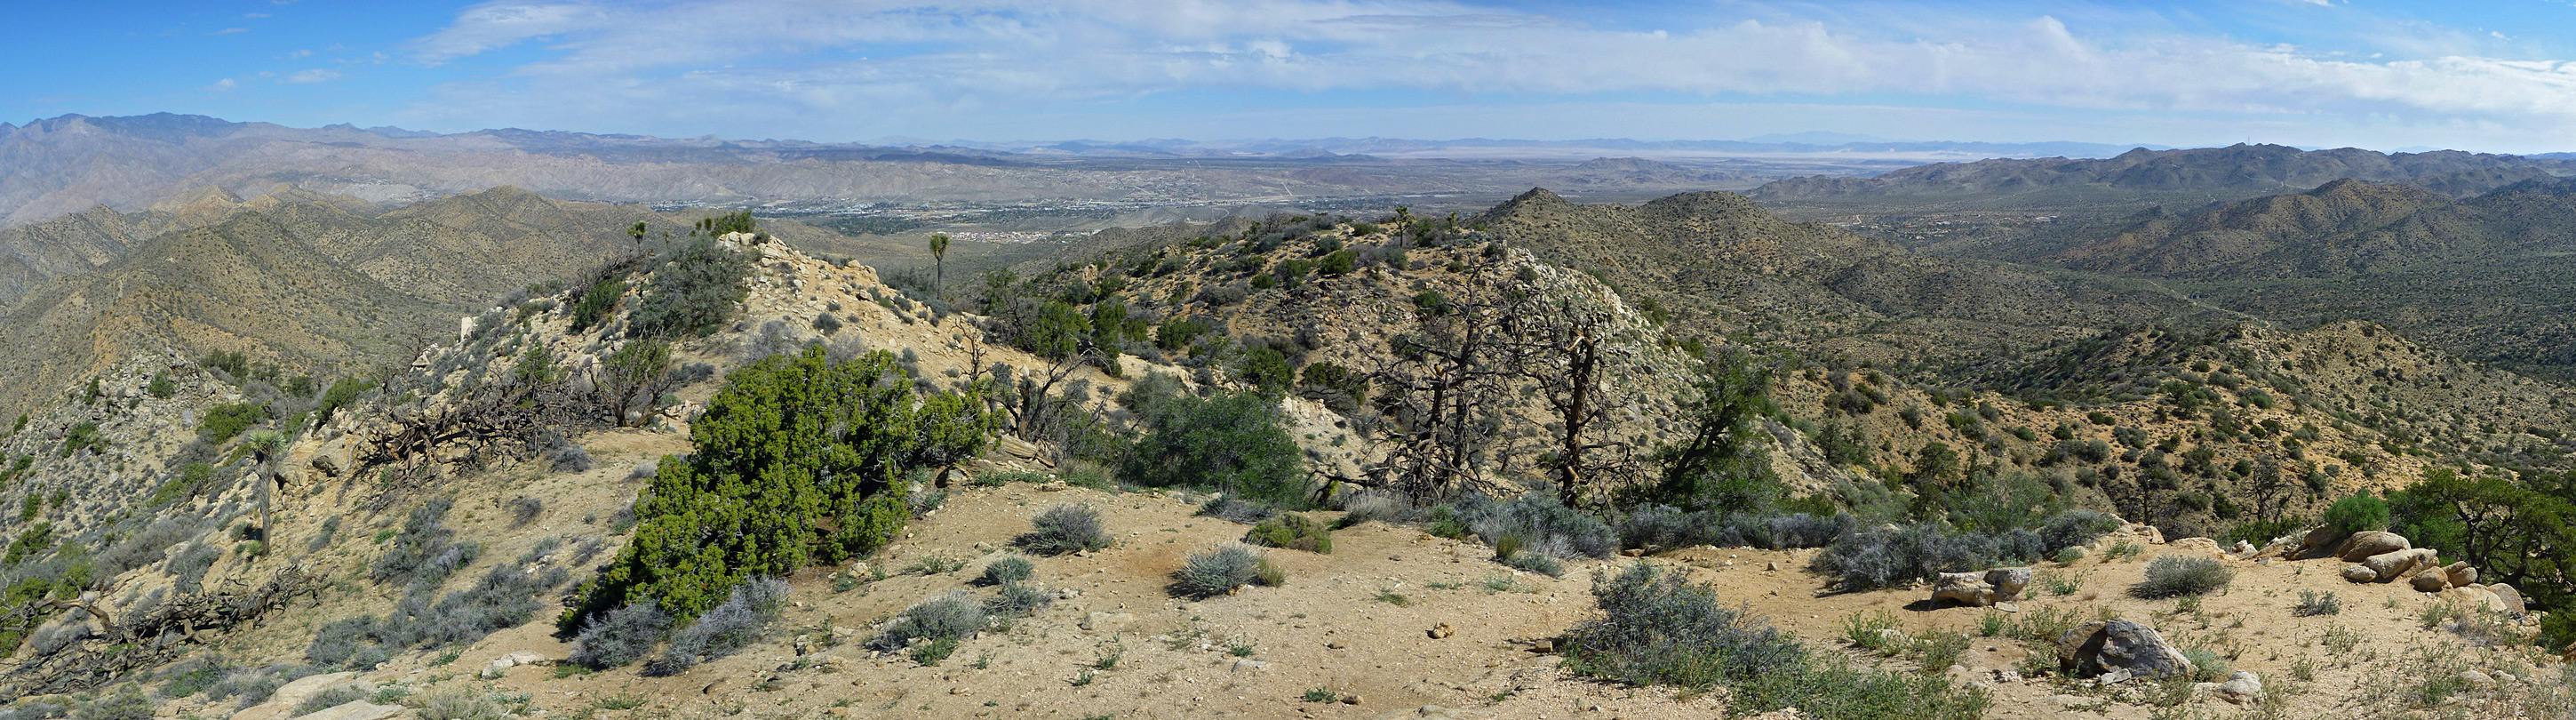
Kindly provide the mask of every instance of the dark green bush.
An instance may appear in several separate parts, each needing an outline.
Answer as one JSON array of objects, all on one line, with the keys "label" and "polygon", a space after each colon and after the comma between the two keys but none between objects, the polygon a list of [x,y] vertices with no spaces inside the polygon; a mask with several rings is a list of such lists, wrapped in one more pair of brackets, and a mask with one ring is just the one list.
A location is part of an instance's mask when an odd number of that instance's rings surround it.
[{"label": "dark green bush", "polygon": [[2143,598],[2159,598],[2201,595],[2224,588],[2232,579],[2234,573],[2215,558],[2178,555],[2161,555],[2148,563],[2143,581],[2133,588],[2133,594]]},{"label": "dark green bush", "polygon": [[771,356],[734,372],[691,428],[694,454],[664,458],[636,511],[636,538],[583,592],[583,600],[567,610],[558,627],[568,632],[592,614],[638,602],[654,602],[675,619],[687,621],[723,600],[718,593],[757,576],[784,577],[810,564],[838,562],[873,550],[897,535],[910,516],[900,481],[910,469],[973,454],[993,425],[977,399],[945,393],[915,402],[911,380],[898,370],[894,355],[880,351],[839,363],[827,361],[823,347],[810,347],[800,354]]},{"label": "dark green bush", "polygon": [[734,305],[747,294],[747,280],[753,268],[750,261],[744,254],[719,247],[711,237],[696,238],[656,265],[650,281],[632,313],[631,324],[634,334],[666,338],[702,335],[724,324]]},{"label": "dark green bush", "polygon": [[57,453],[57,457],[68,457],[75,453],[86,449],[96,454],[106,445],[106,440],[99,436],[99,425],[94,422],[82,422],[66,430],[63,443]]},{"label": "dark green bush", "polygon": [[1207,397],[1145,392],[1130,393],[1128,405],[1136,410],[1146,433],[1125,453],[1120,475],[1131,482],[1152,487],[1184,486],[1210,488],[1271,505],[1298,509],[1309,505],[1303,454],[1287,430],[1285,416],[1274,401],[1253,393],[1221,394]]},{"label": "dark green bush", "polygon": [[1324,524],[1300,515],[1291,513],[1274,516],[1256,524],[1242,540],[1250,544],[1326,554],[1332,553],[1331,531]]},{"label": "dark green bush", "polygon": [[2324,524],[2343,534],[2367,531],[2385,530],[2389,525],[2391,514],[2388,504],[2379,498],[2368,494],[2356,494],[2339,500],[2324,513],[2321,519]]},{"label": "dark green bush", "polygon": [[198,431],[201,439],[209,443],[221,443],[229,440],[270,417],[270,410],[265,404],[253,402],[243,402],[219,405],[209,410],[199,424]]},{"label": "dark green bush", "polygon": [[602,324],[612,315],[617,304],[624,296],[627,286],[623,278],[609,277],[599,280],[587,288],[574,304],[568,331],[578,333]]}]

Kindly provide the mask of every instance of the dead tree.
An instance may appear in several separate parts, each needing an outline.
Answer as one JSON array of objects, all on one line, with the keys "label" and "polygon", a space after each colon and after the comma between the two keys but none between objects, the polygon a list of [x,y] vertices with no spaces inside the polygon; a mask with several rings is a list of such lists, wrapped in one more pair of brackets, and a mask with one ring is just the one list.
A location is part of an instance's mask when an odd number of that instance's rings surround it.
[{"label": "dead tree", "polygon": [[1529,382],[1554,419],[1550,455],[1543,460],[1564,504],[1571,506],[1581,500],[1587,486],[1603,480],[1633,481],[1636,463],[1622,452],[1630,443],[1609,434],[1608,418],[1627,407],[1632,400],[1609,385],[1635,357],[1636,334],[1623,330],[1608,309],[1577,307],[1571,303],[1534,300],[1517,305],[1506,322],[1508,367],[1516,376]]},{"label": "dead tree", "polygon": [[1400,335],[1390,341],[1391,359],[1370,373],[1380,413],[1392,420],[1399,436],[1388,458],[1369,470],[1388,487],[1420,501],[1472,490],[1497,494],[1503,489],[1485,470],[1503,423],[1501,413],[1513,376],[1506,363],[1508,339],[1500,326],[1506,309],[1489,297],[1489,288],[1479,283],[1469,286],[1464,297],[1453,299],[1427,294],[1416,300],[1422,316],[1419,333]]}]

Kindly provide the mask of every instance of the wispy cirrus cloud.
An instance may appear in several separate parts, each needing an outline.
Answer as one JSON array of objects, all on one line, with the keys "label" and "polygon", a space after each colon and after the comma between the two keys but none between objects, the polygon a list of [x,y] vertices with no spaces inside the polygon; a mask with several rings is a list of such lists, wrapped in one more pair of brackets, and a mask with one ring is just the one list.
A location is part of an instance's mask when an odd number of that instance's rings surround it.
[{"label": "wispy cirrus cloud", "polygon": [[[753,0],[691,0],[645,4],[560,0],[495,0],[466,9],[448,27],[410,43],[408,60],[427,66],[514,57],[495,73],[451,84],[414,111],[423,117],[519,111],[516,121],[581,126],[580,118],[654,113],[688,125],[690,113],[742,112],[805,128],[858,122],[905,130],[939,114],[1113,106],[1174,94],[1261,91],[1312,104],[1317,96],[1429,95],[1563,100],[1656,97],[1675,102],[1911,98],[1928,106],[1962,102],[2112,112],[2337,118],[2355,122],[2476,123],[2547,133],[2576,125],[2576,62],[2485,56],[2447,34],[2395,56],[2362,57],[2147,24],[2133,27],[2076,14],[1951,16],[1948,9],[1802,16],[1805,6],[1751,6],[1762,12],[1676,15],[1667,22],[1591,23],[1583,18],[1442,0],[1184,0],[976,2],[929,5],[889,1],[783,4]],[[688,107],[690,98],[722,99],[726,108]]]},{"label": "wispy cirrus cloud", "polygon": [[293,84],[305,84],[325,82],[342,77],[343,74],[337,71],[325,69],[309,69],[289,74],[282,78],[281,82]]}]

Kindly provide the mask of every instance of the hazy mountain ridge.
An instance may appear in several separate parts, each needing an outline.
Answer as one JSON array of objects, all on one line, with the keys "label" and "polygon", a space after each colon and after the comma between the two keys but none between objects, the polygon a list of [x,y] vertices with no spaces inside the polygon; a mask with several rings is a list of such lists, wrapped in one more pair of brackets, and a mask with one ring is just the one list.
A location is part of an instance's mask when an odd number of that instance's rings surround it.
[{"label": "hazy mountain ridge", "polygon": [[2126,193],[2124,201],[2153,196],[2226,200],[2310,189],[2338,179],[2404,183],[2452,197],[2469,197],[2519,182],[2547,179],[2575,170],[2565,160],[2447,151],[2387,154],[2354,148],[2309,151],[2278,145],[2241,144],[2227,147],[2153,151],[2139,148],[2108,159],[1998,159],[1919,166],[1867,178],[1817,177],[1778,180],[1748,192],[1748,196],[1767,202],[1971,201],[1992,204],[2068,202],[2078,193]]},{"label": "hazy mountain ridge", "polygon": [[[1437,193],[1507,194],[1540,183],[1638,194],[1752,185],[1767,179],[1820,173],[1877,171],[1899,164],[1887,158],[1816,152],[1809,158],[1720,158],[1673,144],[1608,143],[1606,148],[1501,144],[1454,158],[1381,159],[1292,142],[1189,149],[1163,145],[1069,143],[1004,150],[943,145],[894,147],[785,140],[726,140],[503,129],[443,134],[340,125],[308,129],[166,114],[102,118],[68,115],[0,129],[0,223],[17,224],[47,220],[101,205],[132,213],[196,188],[213,186],[247,197],[280,185],[383,202],[409,202],[508,184],[562,199],[628,203],[842,207],[878,202],[1033,204],[1124,203],[1140,207]],[[1621,152],[1675,153],[1692,167],[1579,167],[1588,159]],[[1387,141],[1415,149],[1463,146]]]}]

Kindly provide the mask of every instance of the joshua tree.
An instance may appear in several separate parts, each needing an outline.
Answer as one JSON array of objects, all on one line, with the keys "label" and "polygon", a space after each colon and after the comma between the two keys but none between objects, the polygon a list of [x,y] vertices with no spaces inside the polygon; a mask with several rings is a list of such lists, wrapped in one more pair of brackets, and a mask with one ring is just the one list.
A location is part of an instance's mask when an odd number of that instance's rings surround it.
[{"label": "joshua tree", "polygon": [[943,233],[934,233],[930,237],[928,246],[935,258],[935,293],[944,293],[944,257],[950,245],[950,237]]},{"label": "joshua tree", "polygon": [[640,243],[642,239],[648,232],[648,227],[646,222],[638,221],[627,229],[627,234],[635,241]]}]

